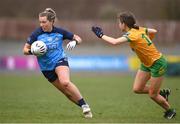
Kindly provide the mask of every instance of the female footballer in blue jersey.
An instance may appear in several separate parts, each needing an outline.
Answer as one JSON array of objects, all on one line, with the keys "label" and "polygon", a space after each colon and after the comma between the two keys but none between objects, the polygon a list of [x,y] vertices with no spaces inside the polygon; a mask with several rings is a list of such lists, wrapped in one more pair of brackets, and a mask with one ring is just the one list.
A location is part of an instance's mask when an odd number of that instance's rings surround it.
[{"label": "female footballer in blue jersey", "polygon": [[44,42],[48,48],[46,53],[44,55],[37,57],[38,63],[43,74],[47,79],[50,82],[68,98],[73,102],[82,108],[83,113],[85,118],[92,118],[92,115],[91,110],[88,104],[86,103],[77,87],[70,81],[70,73],[69,66],[67,58],[63,49],[63,40],[65,40],[66,39],[70,41],[67,45],[67,50],[71,50],[77,45],[75,44],[79,44],[83,41],[82,40],[78,35],[72,33],[61,28],[55,27],[54,24],[56,18],[56,14],[54,10],[50,8],[46,8],[43,12],[39,13],[39,19],[40,27],[35,30],[29,37],[26,44],[24,45],[23,52],[26,55],[31,55],[35,54],[31,52],[31,44],[35,41],[39,40]]}]

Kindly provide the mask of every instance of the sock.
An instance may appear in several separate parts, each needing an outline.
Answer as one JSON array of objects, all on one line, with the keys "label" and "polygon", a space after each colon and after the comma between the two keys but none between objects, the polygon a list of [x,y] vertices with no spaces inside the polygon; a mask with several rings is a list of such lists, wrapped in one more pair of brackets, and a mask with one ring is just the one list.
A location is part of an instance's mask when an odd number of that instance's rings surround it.
[{"label": "sock", "polygon": [[78,104],[81,108],[81,106],[86,104],[85,100],[83,98],[78,101]]}]

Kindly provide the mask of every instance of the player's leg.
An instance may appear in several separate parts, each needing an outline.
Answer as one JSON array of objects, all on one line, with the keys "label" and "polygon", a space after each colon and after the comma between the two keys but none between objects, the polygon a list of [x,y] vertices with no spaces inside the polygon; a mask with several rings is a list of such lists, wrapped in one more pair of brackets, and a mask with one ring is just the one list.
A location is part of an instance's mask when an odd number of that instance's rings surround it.
[{"label": "player's leg", "polygon": [[[146,84],[147,82],[150,78],[150,73],[148,71],[144,71],[141,69],[139,69],[136,75],[133,87],[133,91],[136,93],[141,94],[145,94],[147,93],[148,95],[149,89],[149,85]],[[165,98],[166,100],[167,102],[168,100],[168,96],[170,95],[171,91],[170,89],[162,89],[159,94]]]},{"label": "player's leg", "polygon": [[70,97],[68,94],[66,94],[64,90],[63,91],[63,87],[62,89],[57,75],[55,72],[55,70],[51,70],[49,71],[42,71],[43,74],[50,83],[51,81],[51,85],[52,84],[58,89],[65,95],[68,97],[66,98],[68,98],[73,102],[77,104],[77,102],[71,98]]},{"label": "player's leg", "polygon": [[64,93],[65,93],[66,96],[71,99],[76,103],[78,104],[78,99],[81,99],[82,97],[79,91],[75,85],[70,82],[69,75],[69,68],[66,66],[58,66],[55,71],[58,76],[58,82],[53,83],[53,85],[54,85]]},{"label": "player's leg", "polygon": [[[87,105],[82,97],[80,100],[75,99],[71,96],[69,92],[66,92],[68,91],[64,89],[60,84],[61,84],[59,80],[60,79],[56,79],[52,84],[58,89],[70,100],[76,104],[80,106],[79,102],[80,103],[82,104],[81,107],[83,111],[84,116],[87,118],[92,118],[92,115],[91,110],[88,104]],[[76,87],[75,84],[74,86]]]},{"label": "player's leg", "polygon": [[164,113],[164,117],[168,119],[172,119],[176,114],[176,113],[175,109],[170,108],[170,106],[168,102],[164,97],[159,94],[159,89],[160,91],[161,84],[163,80],[163,77],[151,77],[150,82],[150,86],[149,95],[151,98],[153,100],[163,108],[166,110],[165,115]]},{"label": "player's leg", "polygon": [[176,114],[175,109],[170,109],[170,106],[167,100],[166,99],[166,98],[159,94],[161,85],[163,80],[163,75],[165,74],[167,67],[167,63],[165,59],[163,58],[165,57],[162,57],[156,61],[150,68],[151,72],[151,77],[150,82],[149,95],[152,100],[153,100],[163,108],[166,110],[164,117],[168,119],[169,119],[173,118]]},{"label": "player's leg", "polygon": [[71,98],[71,96],[67,94],[60,84],[58,77],[56,80],[51,83],[60,91],[70,100],[76,104],[77,104],[77,101]]},{"label": "player's leg", "polygon": [[151,99],[152,99],[162,107],[166,110],[168,110],[170,107],[169,103],[168,103],[164,97],[159,94],[160,89],[163,79],[163,77],[151,77],[150,82],[149,95]]},{"label": "player's leg", "polygon": [[142,94],[148,94],[149,90],[149,85],[148,87],[147,82],[150,78],[150,72],[144,71],[143,72],[140,68],[137,72],[133,86],[133,90],[135,93]]},{"label": "player's leg", "polygon": [[59,66],[57,67],[56,67],[55,71],[58,77],[59,81],[60,82],[54,82],[53,85],[55,86],[67,96],[70,100],[74,102],[78,105],[83,109],[83,114],[84,112],[85,117],[90,118],[92,117],[92,114],[88,104],[87,105],[83,98],[80,92],[76,86],[70,81],[69,68],[68,66]]}]

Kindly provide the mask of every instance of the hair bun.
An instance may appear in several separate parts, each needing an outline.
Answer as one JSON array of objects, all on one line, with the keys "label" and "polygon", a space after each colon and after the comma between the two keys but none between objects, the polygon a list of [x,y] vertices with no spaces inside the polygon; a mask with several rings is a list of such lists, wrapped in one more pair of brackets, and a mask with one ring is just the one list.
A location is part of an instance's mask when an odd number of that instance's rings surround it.
[{"label": "hair bun", "polygon": [[44,10],[49,12],[53,10],[50,8],[47,8]]},{"label": "hair bun", "polygon": [[45,12],[49,12],[55,15],[56,15],[56,12],[51,8],[47,8],[46,7]]}]

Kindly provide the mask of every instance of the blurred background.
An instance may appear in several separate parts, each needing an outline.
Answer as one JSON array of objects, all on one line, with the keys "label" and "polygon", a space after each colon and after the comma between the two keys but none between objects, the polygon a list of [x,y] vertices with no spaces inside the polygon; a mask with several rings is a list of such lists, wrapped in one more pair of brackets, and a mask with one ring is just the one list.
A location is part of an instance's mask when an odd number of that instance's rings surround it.
[{"label": "blurred background", "polygon": [[[171,75],[179,75],[180,67],[180,57],[179,59],[180,51],[179,52],[180,44],[180,14],[180,0],[158,0],[154,1],[150,0],[136,0],[132,1],[128,0],[124,1],[125,0],[33,0],[29,1],[19,0],[1,0],[0,9],[0,72],[2,73],[7,72],[28,71],[32,72],[37,71],[38,65],[37,67],[36,59],[32,56],[25,56],[22,54],[22,50],[27,38],[35,28],[39,26],[38,19],[38,14],[48,7],[52,8],[56,11],[58,19],[55,25],[75,33],[81,36],[83,40],[82,44],[76,47],[73,51],[67,52],[72,70],[73,71],[86,71],[91,72],[97,71],[110,72],[108,71],[117,72],[134,72],[139,66],[139,62],[136,57],[127,44],[120,46],[113,46],[106,43],[96,37],[91,31],[91,26],[96,25],[101,26],[103,29],[105,34],[115,37],[121,36],[122,34],[118,27],[117,14],[124,11],[129,11],[133,12],[137,19],[137,25],[158,29],[158,33],[153,41],[158,48],[168,59],[170,66],[168,73]],[[67,41],[63,44],[66,45]]]}]

